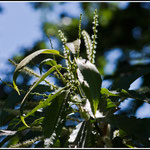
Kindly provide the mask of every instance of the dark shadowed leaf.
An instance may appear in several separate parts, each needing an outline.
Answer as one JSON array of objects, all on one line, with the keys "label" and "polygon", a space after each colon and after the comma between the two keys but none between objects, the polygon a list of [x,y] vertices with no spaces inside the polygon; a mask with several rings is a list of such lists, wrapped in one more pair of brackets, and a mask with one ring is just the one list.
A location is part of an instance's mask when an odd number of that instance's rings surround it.
[{"label": "dark shadowed leaf", "polygon": [[102,80],[100,74],[95,65],[90,62],[90,61],[83,59],[77,59],[76,62],[78,66],[78,70],[77,71],[79,80],[86,96],[89,100],[90,101],[93,113],[94,114],[95,114],[99,103],[100,97],[100,93]]},{"label": "dark shadowed leaf", "polygon": [[[93,142],[94,138],[92,132],[92,128],[90,120],[88,120],[86,124],[86,132],[85,130],[86,134],[86,135],[85,139],[86,137],[84,147],[88,147],[86,148],[91,147],[93,147]],[[94,142],[95,142],[95,141],[94,140]]]},{"label": "dark shadowed leaf", "polygon": [[129,135],[133,136],[140,140],[142,143],[148,145],[146,146],[150,146],[150,140],[149,142],[150,132],[150,126],[149,128],[150,123],[150,119],[148,118],[141,119],[131,116],[133,117],[128,117],[124,115],[113,115],[110,120],[110,122],[117,126],[119,128],[123,130]]},{"label": "dark shadowed leaf", "polygon": [[113,85],[112,89],[125,89],[125,90],[129,89],[130,85],[137,79],[142,76],[148,74],[150,71],[150,66],[139,66],[138,68],[138,65],[136,71],[134,68],[136,67],[132,67],[128,68],[125,70],[123,71],[129,72],[127,71],[131,70],[131,72],[127,74],[123,73],[125,74],[123,75],[120,77],[119,78],[116,74],[117,78]]},{"label": "dark shadowed leaf", "polygon": [[10,120],[16,115],[14,115],[10,112],[5,111],[5,109],[14,109],[15,105],[20,102],[21,102],[21,100],[23,97],[23,95],[19,96],[16,92],[17,91],[12,91],[14,92],[11,92],[5,101],[5,102],[4,106],[0,109],[0,125],[5,125],[8,121],[9,123],[9,119]]},{"label": "dark shadowed leaf", "polygon": [[61,113],[65,113],[63,112],[67,103],[68,97],[68,91],[64,91],[54,99],[50,106],[46,108],[46,112],[45,112],[46,114],[42,125],[44,134],[46,138],[47,137],[50,138],[52,134],[54,134],[56,130],[56,129],[59,125],[62,120],[66,118],[61,118]]},{"label": "dark shadowed leaf", "polygon": [[138,91],[132,90],[125,90],[123,88],[119,94],[120,97],[128,98],[132,98],[137,100],[145,102],[150,103],[150,100],[143,94],[136,92]]}]

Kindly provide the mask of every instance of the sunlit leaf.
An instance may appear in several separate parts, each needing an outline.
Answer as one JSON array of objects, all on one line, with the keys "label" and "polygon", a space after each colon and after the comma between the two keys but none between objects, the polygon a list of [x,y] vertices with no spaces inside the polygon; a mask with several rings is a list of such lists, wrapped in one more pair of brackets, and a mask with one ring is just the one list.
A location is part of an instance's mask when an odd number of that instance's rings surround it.
[{"label": "sunlit leaf", "polygon": [[119,96],[119,92],[113,91],[109,91],[109,90],[105,88],[101,88],[101,89],[100,93],[104,95],[111,96]]},{"label": "sunlit leaf", "polygon": [[39,70],[40,68],[40,72],[41,74],[42,70],[43,65],[48,65],[53,66],[57,65],[57,62],[54,60],[50,58],[44,60],[40,63]]},{"label": "sunlit leaf", "polygon": [[73,53],[71,54],[77,54],[79,50],[81,42],[78,38],[77,40],[74,41],[69,43],[66,43],[66,47]]},{"label": "sunlit leaf", "polygon": [[106,108],[109,108],[116,107],[115,103],[113,103],[108,97],[107,101],[107,105]]}]

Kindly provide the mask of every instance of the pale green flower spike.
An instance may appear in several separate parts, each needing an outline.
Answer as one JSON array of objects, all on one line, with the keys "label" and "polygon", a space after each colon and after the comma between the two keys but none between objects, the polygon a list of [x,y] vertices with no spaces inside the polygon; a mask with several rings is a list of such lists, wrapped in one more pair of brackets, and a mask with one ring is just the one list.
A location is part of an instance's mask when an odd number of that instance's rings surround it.
[{"label": "pale green flower spike", "polygon": [[96,49],[95,51],[97,43],[96,40],[97,36],[97,32],[98,32],[96,28],[98,25],[98,20],[97,9],[95,9],[94,14],[94,18],[92,19],[94,19],[93,23],[93,27],[92,30],[93,28],[93,33],[94,33],[91,38],[92,38],[92,45],[91,56],[90,56],[92,60],[91,59],[91,63],[95,64],[93,63],[95,63],[95,59]]}]

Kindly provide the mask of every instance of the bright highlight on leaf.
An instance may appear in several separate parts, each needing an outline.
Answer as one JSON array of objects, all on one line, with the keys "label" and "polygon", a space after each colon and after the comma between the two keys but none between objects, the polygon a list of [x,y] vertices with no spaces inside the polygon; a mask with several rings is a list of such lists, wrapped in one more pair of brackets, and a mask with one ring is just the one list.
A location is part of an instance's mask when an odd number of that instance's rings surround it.
[{"label": "bright highlight on leaf", "polygon": [[77,54],[79,50],[81,42],[81,41],[82,40],[78,39],[74,41],[69,43],[66,43],[66,47],[73,53],[71,54]]}]

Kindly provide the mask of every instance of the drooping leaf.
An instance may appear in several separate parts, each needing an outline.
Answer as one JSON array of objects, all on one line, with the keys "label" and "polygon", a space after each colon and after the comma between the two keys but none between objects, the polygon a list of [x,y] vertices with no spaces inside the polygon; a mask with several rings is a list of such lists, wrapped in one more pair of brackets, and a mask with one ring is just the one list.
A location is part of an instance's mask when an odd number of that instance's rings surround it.
[{"label": "drooping leaf", "polygon": [[100,74],[95,65],[90,62],[90,61],[83,59],[77,59],[76,62],[78,66],[78,68],[77,72],[79,80],[86,96],[89,100],[92,108],[93,114],[95,115],[99,102],[100,98],[100,92],[102,80]]},{"label": "drooping leaf", "polygon": [[47,49],[41,49],[43,50],[39,50],[29,55],[22,60],[17,66],[14,72],[13,79],[13,84],[15,89],[18,93],[20,95],[19,89],[18,88],[16,84],[16,80],[18,75],[19,75],[19,73],[23,67],[24,68],[29,62],[30,64],[30,60],[31,61],[36,57],[41,54],[49,54],[60,55],[59,52],[60,51]]},{"label": "drooping leaf", "polygon": [[23,107],[26,100],[32,90],[37,86],[39,86],[37,85],[41,83],[39,82],[41,82],[51,73],[57,68],[61,68],[63,66],[59,65],[55,65],[57,66],[54,66],[51,68],[44,74],[32,85],[27,93],[24,97],[21,103],[20,111],[21,113],[21,119],[24,124],[28,127],[29,126],[25,123],[23,115]]},{"label": "drooping leaf", "polygon": [[[45,117],[42,125],[43,129],[44,136],[50,138],[53,133],[55,133],[56,130],[59,125],[65,118],[61,118],[62,113],[65,113],[65,107],[67,103],[69,96],[68,98],[69,91],[63,91],[61,94],[56,97],[49,107],[48,106],[45,113]],[[65,117],[64,115],[63,117]]]},{"label": "drooping leaf", "polygon": [[57,65],[57,62],[54,60],[50,58],[43,60],[40,64],[39,68],[40,70],[40,74],[42,71],[42,66],[46,64],[47,65],[53,66]]},{"label": "drooping leaf", "polygon": [[[0,111],[1,111],[0,114],[0,125],[4,125],[8,122],[14,117],[18,114],[17,112],[16,114],[14,113],[20,110],[16,110],[14,109],[17,104],[20,103],[24,96],[23,94],[19,96],[15,91],[13,91],[8,95],[7,99],[6,99],[4,104]],[[43,85],[39,85],[34,89],[33,90],[34,94],[37,94],[45,92],[51,92],[51,90],[49,86]],[[30,106],[29,104],[29,108],[33,108],[32,109],[38,104],[38,101],[36,105],[36,102],[33,102],[32,104],[32,101]],[[28,86],[21,86],[21,90],[23,88],[25,91],[24,92],[30,87]],[[11,110],[13,111],[8,111]]]},{"label": "drooping leaf", "polygon": [[[40,78],[40,75],[35,72],[35,71],[30,68],[26,67],[23,67],[21,70],[21,74],[22,72],[27,74],[31,76],[34,76]],[[13,60],[9,59],[9,60],[13,65],[17,66],[19,64],[16,64]],[[46,83],[50,85],[50,83],[46,80],[44,80]]]}]

